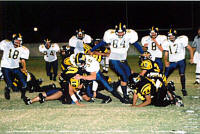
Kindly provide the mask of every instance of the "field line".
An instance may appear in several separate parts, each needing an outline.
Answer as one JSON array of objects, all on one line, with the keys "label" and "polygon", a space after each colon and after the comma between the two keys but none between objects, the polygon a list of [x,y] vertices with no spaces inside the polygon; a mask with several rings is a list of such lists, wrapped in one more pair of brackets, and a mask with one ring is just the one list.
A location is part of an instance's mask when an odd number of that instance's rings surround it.
[{"label": "field line", "polygon": [[[57,130],[59,131],[53,130],[40,130],[36,131],[28,130],[15,130],[11,131],[6,131],[6,133],[90,133],[88,134],[93,133],[98,133],[96,134],[101,133],[99,134],[103,133],[101,134],[108,133],[128,133],[133,132],[137,133],[135,132],[142,133],[142,132],[149,133],[165,133],[180,134],[185,134],[188,132],[184,131],[171,131],[163,130],[157,131],[149,130],[151,131],[139,130],[129,130],[131,131],[125,130],[110,130],[100,131],[102,130],[96,131],[86,131],[70,130]],[[198,134],[200,132],[193,132]]]}]

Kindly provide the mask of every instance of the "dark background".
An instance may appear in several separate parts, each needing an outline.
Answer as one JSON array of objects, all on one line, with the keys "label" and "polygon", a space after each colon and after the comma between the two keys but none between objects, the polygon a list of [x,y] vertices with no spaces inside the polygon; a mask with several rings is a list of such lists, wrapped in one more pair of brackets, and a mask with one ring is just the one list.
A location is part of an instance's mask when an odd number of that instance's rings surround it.
[{"label": "dark background", "polygon": [[[149,33],[148,29],[152,26],[159,26],[161,34],[166,34],[168,29],[171,25],[178,30],[178,33],[188,35],[191,41],[195,35],[197,31],[197,27],[200,26],[200,21],[199,17],[200,11],[200,2],[157,2],[145,2],[127,1],[129,2],[121,1],[122,2],[107,1],[103,2],[101,1],[85,2],[87,1],[72,2],[66,1],[58,2],[54,1],[44,2],[39,1],[29,2],[23,1],[25,2],[0,2],[0,39],[10,38],[13,33],[18,32],[22,33],[24,42],[26,43],[41,42],[47,37],[54,42],[68,42],[69,38],[75,33],[76,29],[81,28],[85,30],[85,32],[92,36],[94,38],[102,38],[105,31],[110,28],[114,28],[114,26],[120,22],[122,22],[129,26],[128,28],[134,29],[138,32],[140,41],[141,37]],[[38,27],[39,32],[34,32],[33,29],[34,27]]]}]

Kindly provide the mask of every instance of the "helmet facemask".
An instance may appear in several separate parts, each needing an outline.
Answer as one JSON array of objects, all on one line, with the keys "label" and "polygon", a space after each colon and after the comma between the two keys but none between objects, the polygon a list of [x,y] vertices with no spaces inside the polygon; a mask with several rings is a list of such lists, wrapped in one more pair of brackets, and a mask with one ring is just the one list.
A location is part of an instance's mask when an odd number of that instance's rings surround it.
[{"label": "helmet facemask", "polygon": [[13,34],[13,44],[15,48],[20,47],[22,44],[22,37],[20,33],[18,34]]},{"label": "helmet facemask", "polygon": [[76,30],[76,37],[81,40],[84,38],[85,34],[84,30],[80,29],[78,30]]},{"label": "helmet facemask", "polygon": [[154,39],[158,36],[158,28],[156,28],[152,27],[150,31],[150,37]]}]

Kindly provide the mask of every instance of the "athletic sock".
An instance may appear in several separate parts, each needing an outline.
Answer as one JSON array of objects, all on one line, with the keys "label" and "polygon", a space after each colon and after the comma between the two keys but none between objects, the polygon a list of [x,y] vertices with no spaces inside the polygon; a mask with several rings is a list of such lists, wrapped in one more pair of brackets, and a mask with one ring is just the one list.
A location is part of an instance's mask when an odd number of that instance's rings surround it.
[{"label": "athletic sock", "polygon": [[109,98],[109,97],[98,92],[96,93],[96,97],[97,99],[101,99],[105,100]]},{"label": "athletic sock", "polygon": [[182,89],[185,89],[185,75],[181,75],[181,81]]}]

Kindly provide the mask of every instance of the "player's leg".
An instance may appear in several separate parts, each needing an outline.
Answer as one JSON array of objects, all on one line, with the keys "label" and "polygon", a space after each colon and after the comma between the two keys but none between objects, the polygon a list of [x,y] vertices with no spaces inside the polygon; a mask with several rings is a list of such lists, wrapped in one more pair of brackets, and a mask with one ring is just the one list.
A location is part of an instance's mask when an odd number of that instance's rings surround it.
[{"label": "player's leg", "polygon": [[103,60],[103,66],[102,64],[103,68],[103,73],[108,73],[109,65],[109,57],[104,56],[102,62]]},{"label": "player's leg", "polygon": [[115,71],[115,72],[119,77],[120,75],[121,82],[121,86],[124,98],[124,99],[126,102],[127,104],[129,99],[127,92],[127,85],[128,79],[131,73],[131,70],[129,66],[126,61],[120,61],[114,60],[110,60],[110,66],[113,71]]},{"label": "player's leg", "polygon": [[123,98],[120,96],[116,89],[114,89],[109,85],[108,81],[104,78],[103,74],[99,71],[96,76],[96,80],[100,82],[102,85],[103,83],[103,85],[107,91],[109,91],[113,96],[117,98],[122,102],[124,102]]},{"label": "player's leg", "polygon": [[45,63],[46,67],[46,73],[49,78],[50,76],[50,80],[52,80],[51,65],[50,62],[45,62],[46,64]]},{"label": "player's leg", "polygon": [[2,68],[2,72],[4,77],[5,84],[6,82],[5,93],[4,94],[6,99],[9,100],[10,98],[10,92],[13,86],[11,77],[11,73],[12,73],[11,69],[6,68]]},{"label": "player's leg", "polygon": [[196,80],[194,84],[200,84],[200,60],[197,60],[196,67],[196,73],[195,71],[196,75]]},{"label": "player's leg", "polygon": [[53,62],[52,61],[53,67],[53,72],[54,76],[53,74],[53,80],[56,81],[57,74],[58,68],[58,60],[57,60]]},{"label": "player's leg", "polygon": [[15,75],[19,78],[19,80],[22,84],[22,88],[20,89],[21,91],[21,99],[23,99],[27,96],[25,96],[27,85],[27,83],[23,74],[20,69],[14,69],[13,71]]},{"label": "player's leg", "polygon": [[183,96],[187,96],[187,91],[186,90],[185,83],[186,79],[185,78],[185,74],[186,64],[185,60],[185,59],[178,62],[179,71],[180,79],[182,88],[181,92],[182,91]]},{"label": "player's leg", "polygon": [[165,68],[165,73],[164,73],[167,78],[170,76],[177,67],[177,63],[171,62],[170,61],[170,66]]},{"label": "player's leg", "polygon": [[160,69],[160,73],[164,72],[163,71],[163,65],[162,58],[156,58],[155,61],[158,65]]}]

